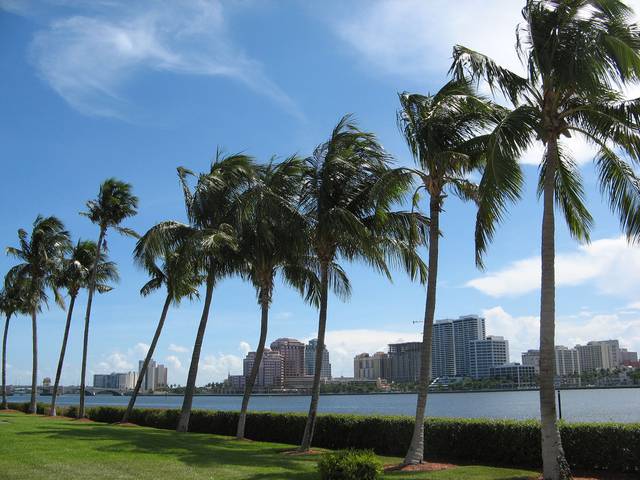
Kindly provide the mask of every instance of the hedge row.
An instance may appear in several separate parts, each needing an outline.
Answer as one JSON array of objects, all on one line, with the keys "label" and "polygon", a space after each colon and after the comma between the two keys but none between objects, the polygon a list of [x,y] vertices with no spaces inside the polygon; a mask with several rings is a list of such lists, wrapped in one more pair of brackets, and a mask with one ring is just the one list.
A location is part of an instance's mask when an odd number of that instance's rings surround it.
[{"label": "hedge row", "polygon": [[[426,455],[428,459],[486,464],[536,467],[540,465],[540,427],[537,421],[429,418],[426,422]],[[572,468],[582,470],[605,470],[613,472],[640,472],[640,424],[598,423],[561,423],[561,433],[566,456]],[[378,454],[400,456],[405,454],[412,434],[413,419],[409,417],[391,416],[369,416],[322,414],[318,416],[314,439],[314,446],[332,449],[372,449]],[[257,412],[248,413],[245,435],[252,440],[296,444],[301,440],[306,420],[306,415]],[[238,412],[193,410],[190,421],[190,431],[235,436]],[[130,422],[140,425],[164,429],[175,429],[180,411],[173,409],[134,409]],[[114,423],[120,420],[124,411],[123,407],[93,407],[87,409],[87,417],[98,422]],[[58,414],[75,417],[76,407],[58,407]],[[11,408],[27,411],[28,404],[11,404]],[[39,414],[48,411],[48,406],[39,404]]]}]

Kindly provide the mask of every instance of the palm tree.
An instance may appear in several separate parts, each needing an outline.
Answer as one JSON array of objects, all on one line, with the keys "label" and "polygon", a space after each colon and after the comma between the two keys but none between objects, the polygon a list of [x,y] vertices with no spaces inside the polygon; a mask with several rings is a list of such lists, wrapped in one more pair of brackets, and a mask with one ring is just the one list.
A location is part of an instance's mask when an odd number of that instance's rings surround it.
[{"label": "palm tree", "polygon": [[31,234],[20,228],[18,232],[19,242],[19,248],[7,247],[7,253],[23,262],[11,268],[7,275],[9,283],[18,282],[25,282],[25,310],[30,314],[32,322],[32,377],[31,396],[29,412],[35,414],[37,410],[37,382],[38,358],[37,315],[47,303],[47,287],[53,291],[55,300],[60,306],[64,305],[62,298],[59,294],[55,280],[64,255],[71,247],[69,235],[61,221],[54,216],[46,217],[38,216],[34,222]]},{"label": "palm tree", "polygon": [[[75,302],[81,288],[87,288],[89,281],[91,270],[95,262],[97,251],[97,246],[95,242],[78,240],[69,257],[64,259],[56,282],[59,288],[65,288],[70,298],[60,354],[56,372],[49,414],[51,417],[56,415],[56,403],[60,381]],[[101,252],[97,266],[96,279],[96,288],[99,293],[105,293],[113,289],[106,282],[116,282],[118,278],[117,268],[114,262],[108,261],[106,253]]]},{"label": "palm tree", "polygon": [[477,196],[477,185],[468,180],[468,175],[479,168],[483,150],[482,144],[487,135],[481,135],[492,119],[499,115],[496,107],[477,95],[467,79],[449,81],[436,94],[427,96],[404,93],[399,95],[401,107],[398,113],[398,124],[419,169],[399,169],[401,174],[415,176],[421,181],[413,201],[417,201],[417,192],[422,189],[429,195],[429,251],[426,298],[417,403],[414,429],[411,442],[404,460],[405,465],[422,463],[424,454],[424,423],[429,381],[431,373],[431,357],[432,337],[436,299],[440,232],[439,220],[447,193],[452,193],[463,200],[475,200]]},{"label": "palm tree", "polygon": [[251,183],[254,175],[254,164],[250,157],[240,154],[226,156],[218,151],[209,171],[198,175],[193,190],[188,183],[188,178],[196,175],[189,170],[179,166],[178,174],[183,190],[187,216],[189,223],[170,221],[162,222],[147,232],[146,248],[150,256],[158,256],[169,246],[173,248],[184,248],[187,256],[192,260],[194,267],[205,279],[205,292],[202,312],[194,344],[181,413],[177,427],[177,432],[186,432],[188,429],[202,344],[207,324],[214,288],[221,279],[239,271],[240,262],[237,253],[237,229],[239,214],[239,200],[242,194]]},{"label": "palm tree", "polygon": [[110,177],[101,184],[97,199],[88,201],[87,204],[88,212],[82,212],[81,214],[88,217],[92,223],[99,225],[99,233],[97,245],[97,252],[90,273],[88,287],[88,295],[84,326],[82,365],[81,370],[80,401],[77,417],[82,419],[85,415],[85,387],[89,331],[89,326],[93,296],[96,289],[97,281],[98,262],[103,251],[107,249],[106,242],[107,231],[111,228],[124,235],[128,236],[137,237],[137,235],[133,230],[120,226],[124,219],[134,216],[137,212],[138,198],[131,193],[131,185]]},{"label": "palm tree", "polygon": [[161,266],[157,265],[154,257],[148,253],[146,246],[150,234],[146,234],[138,241],[134,254],[137,263],[147,270],[151,278],[141,289],[141,295],[146,296],[165,285],[166,291],[166,296],[162,311],[152,341],[145,358],[127,408],[120,423],[127,422],[133,410],[137,396],[140,390],[165,322],[169,307],[172,303],[178,305],[181,299],[185,297],[193,298],[198,296],[198,286],[203,281],[194,267],[186,251],[172,250],[170,245],[163,254],[163,261]]},{"label": "palm tree", "polygon": [[[269,310],[273,294],[275,277],[278,272],[282,273],[284,280],[302,293],[312,302],[316,299],[314,286],[318,283],[311,260],[307,253],[307,247],[304,234],[305,221],[298,207],[301,183],[304,166],[303,161],[294,156],[287,159],[280,163],[271,162],[256,167],[256,179],[241,197],[241,209],[239,255],[243,262],[242,273],[254,285],[261,310],[261,322],[260,335],[252,368],[246,380],[245,389],[237,429],[236,438],[243,439],[248,406],[264,352],[268,326]],[[348,285],[342,285],[342,289],[348,291]]]},{"label": "palm tree", "polygon": [[337,278],[346,284],[344,274],[337,264],[339,258],[350,260],[361,259],[389,277],[388,260],[401,263],[413,276],[419,272],[424,275],[424,266],[416,252],[416,246],[423,244],[426,219],[416,212],[391,212],[390,207],[403,198],[408,185],[406,181],[390,181],[390,159],[373,134],[361,131],[351,120],[350,116],[344,116],[332,132],[330,139],[316,148],[312,156],[307,160],[301,205],[304,217],[307,221],[306,233],[310,248],[319,266],[319,298],[320,302],[314,377],[309,411],[300,451],[308,451],[311,445],[318,406],[322,359],[324,351],[329,285],[338,285]]},{"label": "palm tree", "polygon": [[561,141],[562,137],[582,136],[594,146],[594,161],[601,190],[608,198],[611,209],[620,216],[621,225],[630,239],[640,238],[640,182],[629,163],[620,156],[621,151],[636,162],[640,160],[640,138],[638,134],[640,100],[625,101],[619,87],[640,78],[640,32],[632,20],[632,10],[621,0],[528,0],[522,12],[524,21],[517,31],[517,50],[526,68],[527,76],[521,76],[501,67],[484,55],[461,46],[455,46],[452,71],[458,78],[470,73],[474,79],[484,78],[492,89],[497,89],[515,106],[492,133],[485,172],[480,185],[481,196],[476,233],[478,263],[495,230],[494,222],[503,216],[506,197],[518,197],[521,180],[516,160],[531,143],[539,139],[545,147],[537,189],[543,200],[541,259],[540,359],[540,397],[543,473],[545,479],[571,478],[564,455],[556,417],[554,376],[555,310],[555,203],[560,208],[573,237],[588,242],[592,218],[585,204],[582,180],[576,164]]},{"label": "palm tree", "polygon": [[2,291],[0,291],[0,312],[5,315],[5,323],[2,344],[2,402],[1,409],[8,409],[6,382],[6,366],[7,344],[8,332],[10,319],[14,314],[21,313],[26,313],[25,300],[26,294],[24,282],[19,281],[12,281],[7,277]]}]

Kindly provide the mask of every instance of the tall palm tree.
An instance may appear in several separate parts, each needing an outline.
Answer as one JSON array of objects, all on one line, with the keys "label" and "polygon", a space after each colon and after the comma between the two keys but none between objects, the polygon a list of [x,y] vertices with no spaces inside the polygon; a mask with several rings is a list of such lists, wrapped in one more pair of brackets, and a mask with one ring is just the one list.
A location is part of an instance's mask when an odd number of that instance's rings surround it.
[{"label": "tall palm tree", "polygon": [[[640,139],[639,135],[640,100],[625,101],[619,87],[640,78],[640,32],[632,20],[632,10],[621,0],[528,0],[522,12],[524,20],[517,31],[517,50],[526,68],[526,76],[521,76],[498,65],[488,57],[464,47],[455,46],[452,70],[457,77],[470,74],[476,79],[484,78],[492,89],[498,89],[515,107],[494,130],[487,156],[487,167],[480,185],[481,197],[476,233],[478,262],[494,232],[494,222],[504,214],[505,196],[518,196],[521,182],[517,159],[522,151],[535,141],[540,140],[546,149],[541,162],[538,190],[543,199],[541,258],[540,358],[540,397],[543,473],[545,479],[571,478],[564,454],[557,424],[554,385],[555,302],[555,203],[563,214],[572,236],[581,241],[589,241],[592,218],[585,204],[581,175],[561,137],[581,136],[594,146],[594,160],[601,191],[607,197],[612,210],[620,216],[621,225],[630,239],[640,238],[640,182],[628,161],[619,154],[624,153],[635,162],[640,161]],[[484,194],[491,191],[504,195]]]},{"label": "tall palm tree", "polygon": [[[97,246],[95,242],[78,240],[68,258],[64,258],[56,282],[59,288],[65,288],[69,296],[69,304],[61,348],[56,372],[49,413],[51,417],[56,415],[56,403],[60,381],[75,302],[80,289],[88,287],[91,270],[94,264],[97,253]],[[96,279],[96,288],[99,293],[105,293],[113,289],[106,282],[116,282],[118,278],[117,268],[114,262],[108,261],[106,253],[101,252],[97,266]]]},{"label": "tall palm tree", "polygon": [[169,246],[184,248],[196,269],[205,279],[205,292],[202,312],[194,344],[181,413],[176,430],[185,433],[188,429],[200,355],[215,286],[224,277],[238,272],[240,263],[237,253],[237,229],[239,217],[239,200],[254,178],[254,164],[250,157],[240,154],[226,156],[218,151],[209,171],[198,175],[193,190],[187,180],[195,175],[190,170],[180,167],[178,173],[184,195],[188,224],[174,221],[162,222],[148,231],[146,246],[149,255],[158,255]]},{"label": "tall palm tree", "polygon": [[413,200],[418,201],[417,192],[424,190],[429,198],[429,248],[427,285],[418,392],[414,429],[411,442],[403,464],[415,464],[423,462],[424,448],[424,423],[429,381],[431,373],[432,337],[436,300],[440,231],[439,220],[447,194],[452,193],[464,200],[476,200],[478,187],[468,179],[469,174],[480,168],[483,150],[484,131],[500,113],[498,108],[477,95],[467,79],[449,81],[435,95],[399,94],[401,108],[397,113],[399,127],[419,169],[398,169],[402,175],[413,175],[419,179],[420,183]]},{"label": "tall palm tree", "polygon": [[329,287],[344,274],[334,267],[339,259],[362,260],[390,277],[387,260],[402,264],[413,275],[424,274],[424,266],[416,251],[416,247],[423,243],[426,219],[417,212],[391,212],[391,206],[403,198],[408,185],[406,181],[389,181],[390,159],[373,134],[361,131],[352,121],[350,116],[344,116],[334,129],[329,140],[318,146],[307,161],[302,198],[302,212],[307,222],[306,234],[310,248],[319,266],[319,297],[320,301],[315,368],[310,406],[300,451],[308,451],[312,441],[318,406],[322,359],[324,351]]},{"label": "tall palm tree", "polygon": [[5,314],[5,323],[2,344],[2,402],[1,409],[8,409],[7,399],[6,376],[6,367],[7,345],[9,323],[12,316],[19,313],[27,313],[25,303],[26,293],[25,284],[19,279],[13,281],[7,277],[5,280],[4,287],[0,294],[0,313]]},{"label": "tall palm tree", "polygon": [[[272,160],[265,165],[256,166],[256,179],[241,197],[241,210],[239,250],[238,254],[242,261],[242,273],[255,287],[261,312],[261,323],[260,334],[253,365],[247,378],[237,428],[236,438],[240,439],[244,438],[247,409],[263,356],[268,328],[269,309],[273,294],[275,277],[280,271],[285,281],[297,289],[311,301],[317,300],[314,287],[318,282],[311,259],[307,253],[307,246],[304,234],[305,221],[298,207],[304,166],[302,159],[293,156],[277,164]],[[343,290],[348,290],[348,285],[342,285]]]},{"label": "tall palm tree", "polygon": [[151,278],[141,289],[141,295],[146,296],[165,285],[166,295],[162,311],[152,341],[145,358],[127,408],[120,423],[126,423],[131,415],[137,398],[163,328],[168,311],[171,304],[178,305],[184,297],[194,298],[199,296],[197,288],[203,281],[185,249],[174,250],[170,245],[162,255],[162,265],[158,266],[153,255],[149,254],[146,247],[149,236],[145,234],[137,243],[134,255],[136,262],[148,272]]},{"label": "tall palm tree", "polygon": [[37,334],[37,315],[47,303],[47,289],[51,289],[57,303],[61,306],[65,305],[59,294],[55,280],[64,255],[71,247],[69,235],[61,221],[54,216],[46,217],[38,216],[34,222],[31,234],[20,228],[18,232],[19,242],[19,248],[7,247],[7,253],[23,262],[10,269],[8,273],[9,282],[26,282],[25,303],[25,310],[30,314],[32,322],[32,382],[29,412],[35,414],[37,410],[38,339]]},{"label": "tall palm tree", "polygon": [[134,216],[137,212],[138,198],[132,194],[132,185],[110,177],[101,184],[98,196],[95,200],[91,200],[87,202],[88,211],[80,213],[88,217],[92,223],[97,224],[99,228],[99,233],[97,245],[97,252],[90,273],[88,287],[88,296],[85,317],[84,327],[80,393],[80,402],[77,416],[82,419],[85,415],[85,388],[90,318],[93,298],[97,283],[97,274],[100,255],[107,249],[106,236],[109,229],[113,229],[126,236],[137,237],[136,233],[132,230],[121,226],[122,222],[127,218]]}]

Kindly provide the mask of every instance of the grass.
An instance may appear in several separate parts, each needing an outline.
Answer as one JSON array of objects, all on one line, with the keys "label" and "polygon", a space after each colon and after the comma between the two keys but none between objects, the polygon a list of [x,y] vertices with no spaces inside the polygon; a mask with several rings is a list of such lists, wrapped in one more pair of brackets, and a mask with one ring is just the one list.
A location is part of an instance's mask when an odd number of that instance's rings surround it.
[{"label": "grass", "polygon": [[[140,427],[125,427],[89,422],[79,422],[64,418],[51,418],[4,412],[0,414],[0,477],[10,480],[65,479],[153,479],[164,478],[173,480],[188,479],[224,480],[245,479],[318,479],[316,468],[317,457],[284,455],[283,451],[293,449],[290,445],[256,442],[240,442],[228,437],[204,434],[181,434],[171,431]],[[535,478],[536,472],[479,466],[461,466],[437,472],[409,473],[389,473],[384,478],[400,480],[420,479],[449,480],[515,480]],[[399,463],[399,458],[381,457],[385,464]]]}]

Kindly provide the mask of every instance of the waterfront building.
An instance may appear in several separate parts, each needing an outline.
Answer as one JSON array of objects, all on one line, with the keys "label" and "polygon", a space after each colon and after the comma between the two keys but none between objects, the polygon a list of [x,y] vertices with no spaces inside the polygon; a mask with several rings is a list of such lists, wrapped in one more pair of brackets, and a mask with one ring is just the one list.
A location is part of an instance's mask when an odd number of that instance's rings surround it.
[{"label": "waterfront building", "polygon": [[375,354],[371,355],[364,353],[357,355],[354,359],[354,378],[357,380],[375,380],[380,379],[389,380],[391,373],[389,355],[383,352],[376,352]]},{"label": "waterfront building", "polygon": [[445,319],[437,320],[434,324],[432,343],[432,359],[431,378],[446,377],[470,377],[470,341],[485,339],[485,319],[476,315],[467,315],[454,319]]},{"label": "waterfront building", "polygon": [[244,390],[246,384],[244,375],[233,375],[229,374],[226,382],[229,387],[235,392]]},{"label": "waterfront building", "polygon": [[[315,367],[317,347],[317,339],[311,339],[304,349],[304,374],[308,376],[313,376],[315,372]],[[329,361],[329,353],[325,345],[323,353],[321,372],[321,379],[331,379],[331,365]]]},{"label": "waterfront building", "polygon": [[601,370],[610,370],[614,369],[620,365],[620,359],[619,344],[618,340],[606,340],[604,341],[591,341],[584,345],[576,345],[581,371],[585,372]]},{"label": "waterfront building", "polygon": [[455,366],[456,364],[455,376],[463,377],[467,377],[471,376],[470,349],[471,342],[478,340],[483,340],[486,338],[485,319],[476,315],[465,315],[453,320],[454,329],[455,355]]},{"label": "waterfront building", "polygon": [[536,376],[535,366],[529,365],[522,365],[518,363],[507,363],[502,365],[492,366],[490,369],[490,377],[494,379],[511,382],[516,384],[519,386],[531,386],[535,384]]},{"label": "waterfront building", "polygon": [[629,351],[625,348],[620,348],[620,359],[621,365],[630,366],[638,366],[638,352]]},{"label": "waterfront building", "polygon": [[292,377],[299,377],[304,376],[305,372],[304,368],[305,348],[305,344],[293,338],[280,338],[271,343],[271,350],[280,353],[284,362],[284,373],[283,378]]},{"label": "waterfront building", "polygon": [[508,341],[500,336],[488,336],[483,340],[474,340],[470,342],[470,376],[475,379],[490,378],[491,367],[502,365],[509,362],[509,352]]},{"label": "waterfront building", "polygon": [[403,343],[389,344],[389,354],[391,369],[391,376],[390,380],[394,382],[415,382],[419,381],[421,352],[422,342],[407,342]]},{"label": "waterfront building", "polygon": [[456,377],[456,350],[455,345],[453,320],[442,319],[435,322],[433,328],[431,378],[448,377]]},{"label": "waterfront building", "polygon": [[567,377],[573,375],[578,375],[581,373],[580,360],[578,352],[576,349],[571,349],[560,345],[555,347],[555,353],[556,375],[558,377]]},{"label": "waterfront building", "polygon": [[535,372],[539,374],[540,362],[540,354],[539,350],[531,349],[521,354],[522,365],[526,366],[530,366],[534,367]]},{"label": "waterfront building", "polygon": [[114,372],[110,374],[95,374],[93,378],[93,388],[101,388],[119,390],[132,390],[135,386],[138,376],[136,372],[118,373]]},{"label": "waterfront building", "polygon": [[[263,353],[263,357],[259,367],[255,383],[255,387],[268,389],[275,388],[281,388],[285,377],[285,360],[282,354],[278,351],[274,351],[266,348]],[[255,361],[256,352],[249,352],[243,362],[243,378],[248,378]]]},{"label": "waterfront building", "polygon": [[[162,390],[166,389],[168,384],[167,380],[168,372],[167,368],[163,364],[158,364],[151,358],[141,385],[141,390],[145,392],[153,392],[157,390]],[[143,360],[139,361],[138,376],[141,373],[144,362]]]}]

